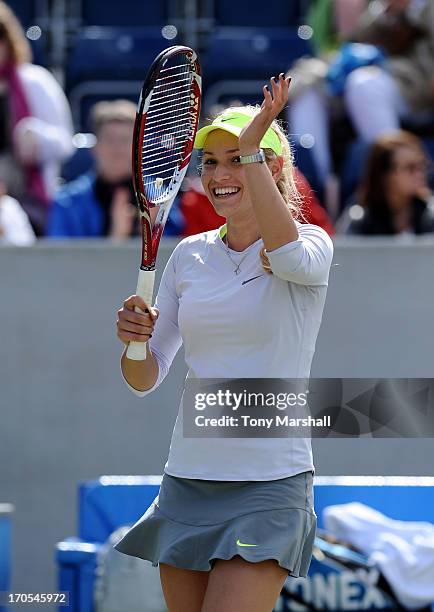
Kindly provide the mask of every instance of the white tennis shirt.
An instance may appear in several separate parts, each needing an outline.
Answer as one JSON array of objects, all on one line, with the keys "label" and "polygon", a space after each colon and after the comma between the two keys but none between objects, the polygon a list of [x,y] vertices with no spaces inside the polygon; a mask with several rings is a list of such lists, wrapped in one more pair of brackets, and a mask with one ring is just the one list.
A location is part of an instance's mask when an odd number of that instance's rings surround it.
[{"label": "white tennis shirt", "polygon": [[[129,387],[137,395],[142,397],[153,391],[164,379],[177,352],[183,342],[188,370],[187,378],[308,378],[322,316],[333,252],[333,244],[327,233],[317,225],[297,223],[299,239],[267,253],[274,275],[263,271],[259,254],[264,242],[258,240],[241,253],[230,249],[231,261],[218,229],[183,239],[175,248],[164,270],[156,301],[160,313],[149,345],[159,365],[159,375],[154,388],[141,392]],[[183,438],[183,411],[182,400],[173,433],[165,473],[184,478],[215,480],[271,480],[283,478],[314,469],[310,439],[293,437],[279,438]],[[240,264],[240,273],[236,275],[233,261]]]}]

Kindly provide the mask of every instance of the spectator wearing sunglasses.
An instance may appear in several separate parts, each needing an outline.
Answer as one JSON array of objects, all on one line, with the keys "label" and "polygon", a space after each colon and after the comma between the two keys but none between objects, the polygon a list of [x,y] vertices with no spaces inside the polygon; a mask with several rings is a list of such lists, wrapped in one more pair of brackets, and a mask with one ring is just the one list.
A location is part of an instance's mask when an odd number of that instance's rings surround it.
[{"label": "spectator wearing sunglasses", "polygon": [[430,164],[421,142],[416,136],[401,130],[381,136],[375,141],[369,152],[364,175],[358,190],[358,203],[351,206],[344,212],[337,224],[337,231],[345,234],[380,235],[421,234],[434,232],[434,199],[428,184],[428,172]]}]

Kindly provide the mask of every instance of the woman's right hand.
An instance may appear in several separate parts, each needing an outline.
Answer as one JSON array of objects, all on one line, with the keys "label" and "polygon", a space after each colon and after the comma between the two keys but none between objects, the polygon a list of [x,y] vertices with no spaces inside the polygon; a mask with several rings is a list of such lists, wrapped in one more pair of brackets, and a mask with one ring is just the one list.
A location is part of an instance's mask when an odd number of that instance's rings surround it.
[{"label": "woman's right hand", "polygon": [[[158,309],[147,305],[141,297],[137,295],[133,295],[123,302],[123,307],[117,311],[118,318],[117,321],[117,337],[127,346],[131,341],[142,342],[147,342],[152,335],[155,323],[159,315]],[[140,308],[144,313],[135,312],[135,307]]]}]

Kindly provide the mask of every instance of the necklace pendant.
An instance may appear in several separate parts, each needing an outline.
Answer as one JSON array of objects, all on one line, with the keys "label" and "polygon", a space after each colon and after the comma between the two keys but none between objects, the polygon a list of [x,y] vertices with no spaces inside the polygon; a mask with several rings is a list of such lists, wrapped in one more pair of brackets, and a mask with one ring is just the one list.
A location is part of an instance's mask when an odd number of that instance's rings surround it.
[{"label": "necklace pendant", "polygon": [[234,273],[237,275],[241,274],[240,273],[240,269],[238,265],[236,269],[234,269]]}]

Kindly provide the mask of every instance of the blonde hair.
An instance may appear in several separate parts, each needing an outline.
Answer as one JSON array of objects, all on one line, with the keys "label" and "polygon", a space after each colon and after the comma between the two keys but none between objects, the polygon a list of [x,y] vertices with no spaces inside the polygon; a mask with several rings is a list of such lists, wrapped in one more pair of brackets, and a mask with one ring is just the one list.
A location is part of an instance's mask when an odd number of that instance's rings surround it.
[{"label": "blonde hair", "polygon": [[0,1],[0,33],[6,41],[8,45],[11,60],[14,65],[18,65],[32,61],[32,54],[30,45],[26,38],[22,27],[11,9],[1,0]]},{"label": "blonde hair", "polygon": [[97,137],[104,125],[114,122],[127,123],[134,123],[136,114],[136,105],[131,101],[124,99],[117,99],[119,100],[105,101],[100,101],[94,105],[91,111],[91,125],[94,133]]},{"label": "blonde hair", "polygon": [[[279,120],[275,119],[270,126],[277,135],[282,147],[283,166],[281,175],[275,184],[292,214],[293,218],[300,222],[302,221],[306,222],[303,209],[303,199],[296,186],[294,175],[294,156],[284,129]],[[246,105],[241,106],[230,106],[232,110],[254,117],[260,110],[260,106]],[[265,271],[272,274],[271,267],[264,247],[260,253],[261,263]],[[268,148],[264,150],[266,161],[270,162],[278,156],[272,149]]]}]

